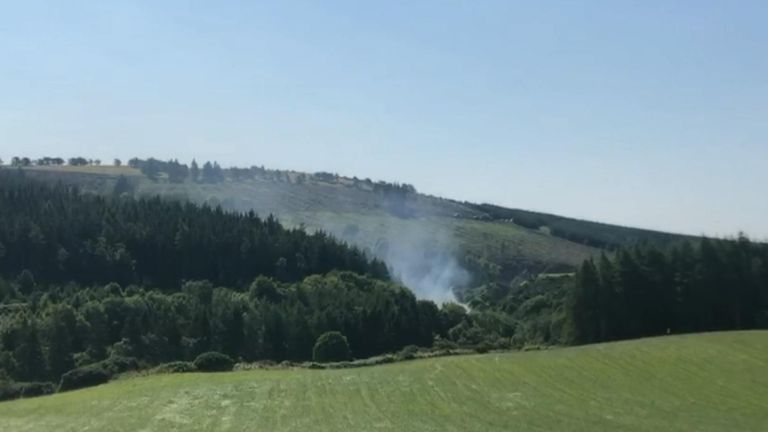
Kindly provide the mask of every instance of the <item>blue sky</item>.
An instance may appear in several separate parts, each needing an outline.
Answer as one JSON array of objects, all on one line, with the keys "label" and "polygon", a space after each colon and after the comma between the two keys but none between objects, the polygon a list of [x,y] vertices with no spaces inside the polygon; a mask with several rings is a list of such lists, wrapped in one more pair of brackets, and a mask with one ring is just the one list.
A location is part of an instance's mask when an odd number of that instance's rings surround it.
[{"label": "blue sky", "polygon": [[453,198],[488,202],[622,224],[698,234],[728,235],[742,230],[756,237],[768,239],[768,1],[574,1],[262,2],[156,1],[137,2],[2,2],[0,21],[0,156],[82,155],[107,160],[140,156],[218,161],[222,163],[322,171],[412,183],[422,191]]}]

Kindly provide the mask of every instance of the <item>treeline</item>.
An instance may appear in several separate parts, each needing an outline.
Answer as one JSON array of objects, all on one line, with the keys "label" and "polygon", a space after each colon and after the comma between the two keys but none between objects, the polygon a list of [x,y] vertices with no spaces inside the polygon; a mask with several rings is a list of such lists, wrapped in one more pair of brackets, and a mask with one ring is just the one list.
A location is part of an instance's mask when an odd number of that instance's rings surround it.
[{"label": "treeline", "polygon": [[0,279],[0,385],[4,378],[20,383],[43,382],[57,383],[65,376],[86,376],[95,369],[120,372],[124,368],[145,368],[169,362],[190,361],[205,352],[219,352],[239,361],[306,361],[314,359],[313,348],[320,337],[328,331],[340,332],[348,340],[351,358],[362,359],[412,346],[447,348],[468,347],[483,351],[492,348],[509,348],[516,326],[499,312],[469,313],[457,304],[446,304],[439,308],[431,301],[417,300],[411,291],[397,284],[349,272],[332,272],[326,275],[314,275],[294,283],[284,283],[261,276],[242,288],[218,287],[207,281],[188,281],[172,290],[157,290],[135,285],[123,286],[116,283],[88,286],[75,283],[45,285],[23,277],[12,280]]},{"label": "treeline", "polygon": [[[401,197],[417,193],[416,188],[412,185],[405,183],[378,181],[374,182],[370,179],[347,178],[334,173],[318,172],[309,174],[298,172],[265,168],[264,166],[237,167],[224,168],[216,161],[207,161],[200,164],[193,159],[189,165],[179,162],[177,158],[165,161],[154,158],[143,159],[134,157],[128,160],[127,165],[141,171],[144,176],[153,181],[166,181],[170,183],[183,183],[187,182],[209,184],[220,183],[229,180],[234,182],[251,181],[256,179],[279,182],[302,184],[311,181],[345,185],[372,191],[386,197],[393,196]],[[8,165],[15,168],[25,168],[37,166],[100,166],[103,162],[99,159],[89,159],[77,156],[66,159],[59,157],[44,157],[36,159],[25,157],[13,156]],[[119,167],[124,164],[120,159],[113,159],[112,166]],[[0,158],[0,168],[6,162]]]},{"label": "treeline", "polygon": [[695,247],[687,242],[663,251],[654,247],[637,247],[619,250],[612,259],[604,255],[596,263],[591,260],[585,262],[578,271],[567,304],[570,340],[575,343],[587,343],[675,333],[721,330],[768,328],[768,244],[750,242],[745,236],[735,240],[716,240],[702,239]]},{"label": "treeline", "polygon": [[440,312],[433,302],[417,301],[411,292],[402,286],[349,272],[335,272],[324,276],[314,275],[292,285],[261,277],[242,289],[216,287],[208,281],[187,282],[171,293],[112,283],[102,286],[84,287],[76,284],[37,286],[28,294],[24,295],[21,281],[0,280],[0,299],[3,305],[0,315],[0,366],[14,381],[57,381],[67,371],[99,362],[109,358],[132,358],[144,365],[191,359],[204,352],[217,351],[243,361],[272,360],[306,361],[312,359],[312,349],[318,337],[328,331],[341,331],[348,339],[352,356],[362,358],[397,350],[407,345],[431,346],[434,334],[446,334],[451,320],[441,320]]},{"label": "treeline", "polygon": [[380,261],[370,260],[359,250],[341,243],[321,232],[310,234],[298,229],[285,229],[272,217],[262,219],[252,212],[241,214],[228,213],[218,208],[162,200],[158,198],[142,199],[119,199],[83,194],[71,186],[45,184],[26,180],[12,172],[0,173],[0,275],[15,277],[28,269],[38,281],[64,283],[72,280],[84,284],[116,282],[123,285],[138,284],[163,288],[176,286],[184,280],[209,280],[218,285],[237,286],[247,283],[259,275],[270,276],[282,281],[297,281],[308,275],[326,273],[332,270],[348,270],[381,278],[388,278],[386,266]]},{"label": "treeline", "polygon": [[[194,159],[189,167],[175,159],[164,161],[152,158],[144,160],[136,158],[133,158],[128,161],[128,165],[133,168],[139,169],[146,177],[153,181],[158,181],[163,175],[169,183],[183,183],[187,181],[198,183],[219,183],[225,181],[225,170],[216,162],[206,161],[201,168]],[[238,170],[237,173],[237,178],[245,178],[248,176]]]},{"label": "treeline", "polygon": [[[97,159],[86,159],[82,157],[76,157],[70,158],[66,161],[60,157],[44,157],[36,159],[32,159],[28,157],[23,157],[13,156],[10,161],[10,166],[13,167],[49,166],[63,166],[65,163],[71,166],[101,165],[101,160]],[[4,161],[0,159],[0,166],[4,165]],[[120,165],[119,160],[115,159],[116,165]]]},{"label": "treeline", "polygon": [[554,215],[523,210],[506,208],[490,204],[482,204],[478,205],[467,203],[476,209],[488,215],[489,220],[499,220],[508,221],[530,229],[546,229],[551,235],[590,246],[610,249],[646,243],[651,243],[659,246],[670,245],[686,238],[686,236],[656,231],[633,228],[575,219]]}]

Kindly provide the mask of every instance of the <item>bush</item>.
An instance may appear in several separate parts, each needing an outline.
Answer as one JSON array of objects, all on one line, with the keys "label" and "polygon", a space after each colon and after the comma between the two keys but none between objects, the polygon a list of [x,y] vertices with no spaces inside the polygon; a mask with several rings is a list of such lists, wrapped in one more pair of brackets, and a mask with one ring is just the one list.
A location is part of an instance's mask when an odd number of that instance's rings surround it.
[{"label": "bush", "polygon": [[95,361],[89,353],[85,352],[74,353],[73,357],[74,363],[76,367],[83,367],[95,363]]},{"label": "bush", "polygon": [[335,331],[323,333],[317,340],[313,350],[313,360],[316,362],[339,362],[349,360],[350,356],[350,348],[346,337],[342,333]]},{"label": "bush", "polygon": [[17,382],[3,381],[0,385],[0,401],[13,399],[39,396],[53,393],[55,391],[55,387],[53,383],[45,382]]},{"label": "bush", "polygon": [[139,364],[136,358],[132,357],[116,356],[114,355],[110,357],[96,364],[96,365],[108,370],[111,374],[115,374],[139,369]]},{"label": "bush", "polygon": [[0,383],[0,401],[15,399],[21,397],[21,391],[17,383],[7,382],[8,381]]},{"label": "bush", "polygon": [[59,385],[59,391],[64,391],[77,389],[102,384],[108,382],[112,375],[109,371],[102,367],[92,365],[87,367],[79,368],[71,370],[62,375]]},{"label": "bush", "polygon": [[217,352],[207,352],[199,355],[194,361],[194,365],[199,371],[208,372],[212,372],[231,371],[234,366],[234,361],[227,355]]},{"label": "bush", "polygon": [[419,350],[418,346],[412,345],[408,345],[401,350],[397,355],[399,360],[410,360],[415,358]]},{"label": "bush", "polygon": [[154,372],[159,373],[181,373],[192,372],[197,371],[197,367],[191,362],[179,361],[175,361],[173,362],[165,363],[158,366],[153,369]]},{"label": "bush", "polygon": [[159,365],[156,370],[160,372],[171,373],[185,373],[198,371],[198,367],[192,362],[182,361],[175,361]]},{"label": "bush", "polygon": [[477,353],[482,354],[488,353],[492,348],[493,348],[490,343],[484,341],[475,345],[474,349]]},{"label": "bush", "polygon": [[33,397],[51,394],[55,392],[55,385],[50,382],[31,382],[27,383],[18,383],[21,387],[21,397],[24,398]]},{"label": "bush", "polygon": [[450,340],[437,337],[432,347],[436,350],[446,350],[444,351],[454,350],[459,348],[458,344]]}]

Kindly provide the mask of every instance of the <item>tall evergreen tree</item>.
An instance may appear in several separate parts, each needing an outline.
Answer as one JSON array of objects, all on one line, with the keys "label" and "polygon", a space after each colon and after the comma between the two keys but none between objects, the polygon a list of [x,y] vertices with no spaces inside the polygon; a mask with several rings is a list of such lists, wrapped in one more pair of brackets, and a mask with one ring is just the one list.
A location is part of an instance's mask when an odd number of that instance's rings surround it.
[{"label": "tall evergreen tree", "polygon": [[200,170],[196,160],[193,159],[191,163],[189,172],[190,180],[193,182],[198,182],[200,178]]}]

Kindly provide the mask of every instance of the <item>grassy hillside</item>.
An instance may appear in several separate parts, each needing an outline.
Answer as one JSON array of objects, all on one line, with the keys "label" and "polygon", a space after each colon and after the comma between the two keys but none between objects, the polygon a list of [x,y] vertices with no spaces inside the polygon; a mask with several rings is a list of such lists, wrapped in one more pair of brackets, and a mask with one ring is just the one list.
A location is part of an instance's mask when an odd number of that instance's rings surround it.
[{"label": "grassy hillside", "polygon": [[474,205],[470,204],[472,208],[485,214],[491,220],[500,220],[511,221],[518,225],[532,229],[545,230],[554,236],[570,240],[579,243],[599,247],[607,247],[611,248],[646,242],[662,245],[673,243],[683,238],[694,239],[693,237],[670,233],[628,227],[575,219],[549,214],[516,209],[511,209],[489,204]]},{"label": "grassy hillside", "polygon": [[481,355],[420,360],[370,368],[325,371],[293,370],[154,376],[123,380],[94,388],[39,398],[0,403],[0,431],[72,431],[95,430],[126,431],[233,431],[256,430],[281,431],[387,431],[674,431],[768,431],[768,331],[675,336],[538,352]]},{"label": "grassy hillside", "polygon": [[[124,175],[131,184],[134,195],[160,195],[176,199],[221,206],[231,210],[246,211],[253,210],[262,215],[274,214],[286,225],[330,232],[334,236],[357,246],[386,263],[395,277],[423,298],[439,301],[458,299],[467,303],[476,297],[484,285],[492,282],[508,290],[518,281],[533,274],[571,272],[586,259],[598,255],[601,250],[647,241],[663,246],[687,237],[597,223],[487,205],[477,205],[415,193],[392,193],[391,184],[337,176],[326,173],[315,174],[255,168],[248,170],[225,170],[224,181],[202,183],[185,180],[174,183],[161,171],[154,182],[134,168],[101,166],[68,167],[33,166],[25,170],[30,176],[79,184],[86,190],[110,194],[119,176]],[[236,174],[247,171],[249,175]]]},{"label": "grassy hillside", "polygon": [[[137,170],[123,167],[31,167],[26,170],[29,175],[50,180],[72,182],[96,192],[110,193],[118,175],[125,175],[133,185],[137,195],[158,195],[201,203],[207,203],[241,211],[253,210],[262,215],[273,214],[289,225],[306,227],[311,230],[323,229],[382,258],[399,273],[409,273],[408,282],[417,281],[426,291],[440,279],[440,285],[462,285],[463,277],[448,277],[449,282],[443,283],[445,273],[477,270],[465,261],[490,265],[501,283],[507,283],[522,272],[568,271],[598,252],[597,248],[553,236],[545,230],[529,228],[504,220],[490,221],[488,216],[471,205],[421,194],[409,194],[406,201],[395,203],[409,215],[404,217],[393,214],[391,201],[377,192],[365,181],[342,178],[326,180],[299,173],[284,171],[245,180],[211,184],[184,182],[150,181]],[[398,263],[413,263],[418,269],[404,267]],[[449,256],[457,262],[448,264],[444,258]],[[455,271],[450,266],[461,267]]]}]

